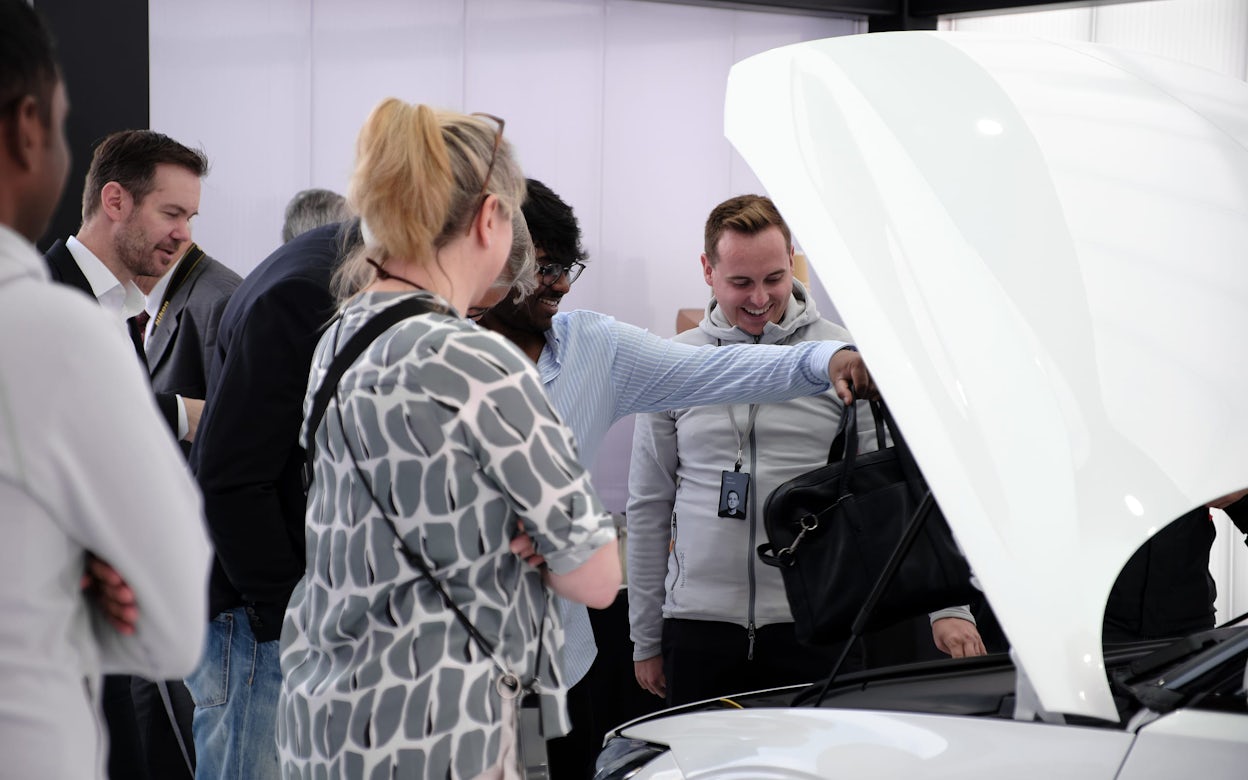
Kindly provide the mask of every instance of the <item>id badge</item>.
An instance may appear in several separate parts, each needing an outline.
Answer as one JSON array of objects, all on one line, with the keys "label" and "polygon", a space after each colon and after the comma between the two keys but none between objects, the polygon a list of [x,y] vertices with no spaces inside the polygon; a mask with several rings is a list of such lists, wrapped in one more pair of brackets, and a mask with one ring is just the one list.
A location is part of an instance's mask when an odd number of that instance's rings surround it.
[{"label": "id badge", "polygon": [[742,519],[746,518],[746,502],[748,498],[750,483],[750,473],[726,470],[721,472],[721,484],[718,513],[719,517]]}]

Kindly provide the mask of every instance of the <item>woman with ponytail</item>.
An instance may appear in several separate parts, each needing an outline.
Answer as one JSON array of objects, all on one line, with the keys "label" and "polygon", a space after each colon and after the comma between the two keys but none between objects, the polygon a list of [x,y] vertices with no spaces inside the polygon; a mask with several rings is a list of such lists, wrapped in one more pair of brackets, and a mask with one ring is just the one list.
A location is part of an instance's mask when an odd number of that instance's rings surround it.
[{"label": "woman with ponytail", "polygon": [[562,632],[550,593],[604,608],[612,602],[621,581],[614,528],[577,459],[573,438],[548,403],[534,366],[506,339],[479,328],[464,314],[501,296],[497,278],[528,279],[508,257],[526,184],[498,119],[440,111],[388,98],[373,111],[361,132],[348,198],[361,219],[364,244],[342,267],[334,283],[343,302],[340,315],[325,332],[314,359],[305,409],[316,417],[314,401],[338,352],[367,322],[389,307],[416,300],[425,310],[390,327],[365,346],[334,385],[323,415],[306,423],[303,440],[313,453],[307,513],[307,569],[289,604],[282,636],[283,688],[279,702],[278,739],[284,778],[433,778],[520,777],[516,727],[521,699],[540,701],[545,735],[566,732],[558,658]]}]

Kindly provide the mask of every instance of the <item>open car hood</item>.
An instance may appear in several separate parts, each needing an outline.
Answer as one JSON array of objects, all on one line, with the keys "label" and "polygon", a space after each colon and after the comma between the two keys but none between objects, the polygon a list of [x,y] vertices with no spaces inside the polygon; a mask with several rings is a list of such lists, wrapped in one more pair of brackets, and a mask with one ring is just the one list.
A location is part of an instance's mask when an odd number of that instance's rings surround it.
[{"label": "open car hood", "polygon": [[853,36],[794,45],[751,57],[732,68],[727,92],[725,132],[776,201],[851,329],[1046,711],[1117,719],[1102,664],[1101,620],[1109,590],[1126,560],[1149,536],[1184,512],[1248,484],[1248,366],[1239,343],[1248,330],[1248,85],[1174,62],[1099,46],[980,35],[907,32]]}]

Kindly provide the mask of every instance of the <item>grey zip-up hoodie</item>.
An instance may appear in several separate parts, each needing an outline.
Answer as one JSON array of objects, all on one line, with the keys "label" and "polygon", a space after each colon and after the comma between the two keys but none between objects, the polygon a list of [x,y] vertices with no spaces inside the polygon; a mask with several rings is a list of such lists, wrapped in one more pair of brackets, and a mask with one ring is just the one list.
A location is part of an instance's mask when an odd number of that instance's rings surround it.
[{"label": "grey zip-up hoodie", "polygon": [[[750,405],[734,405],[735,425],[727,406],[707,406],[637,416],[629,480],[630,498],[627,509],[629,605],[635,661],[659,655],[663,617],[730,622],[747,628],[792,621],[779,571],[758,562],[754,549],[766,540],[761,508],[770,492],[785,481],[824,464],[844,406],[832,391],[783,403],[759,405],[753,428],[749,431]],[[782,322],[768,324],[758,339],[729,324],[713,298],[699,327],[676,336],[675,342],[723,345],[737,343],[793,344],[811,340],[853,341],[846,329],[820,317],[805,288],[797,280]],[[744,519],[718,517],[722,471],[734,471],[740,436],[741,470],[752,475]],[[866,402],[860,406],[860,452],[876,449],[876,438]]]}]

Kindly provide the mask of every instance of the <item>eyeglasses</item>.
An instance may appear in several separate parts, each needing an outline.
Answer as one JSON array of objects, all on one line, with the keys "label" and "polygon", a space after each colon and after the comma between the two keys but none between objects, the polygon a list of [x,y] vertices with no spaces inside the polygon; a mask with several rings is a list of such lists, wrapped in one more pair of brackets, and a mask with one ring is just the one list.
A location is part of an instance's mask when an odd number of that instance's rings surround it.
[{"label": "eyeglasses", "polygon": [[547,286],[555,285],[566,273],[569,285],[573,284],[579,277],[585,268],[583,263],[575,261],[569,265],[565,265],[554,262],[538,266],[537,273],[542,283]]}]

